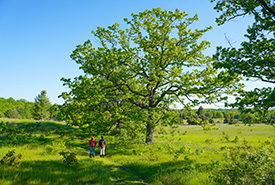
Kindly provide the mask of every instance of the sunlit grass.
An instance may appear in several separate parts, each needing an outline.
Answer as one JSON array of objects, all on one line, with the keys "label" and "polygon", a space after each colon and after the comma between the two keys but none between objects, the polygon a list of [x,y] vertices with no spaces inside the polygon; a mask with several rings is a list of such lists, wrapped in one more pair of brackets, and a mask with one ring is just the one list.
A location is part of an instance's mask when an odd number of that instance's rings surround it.
[{"label": "sunlit grass", "polygon": [[[63,163],[62,158],[57,152],[52,152],[47,151],[47,146],[38,146],[34,148],[34,146],[21,146],[17,147],[15,146],[13,147],[2,147],[0,150],[0,156],[4,156],[7,151],[11,149],[16,149],[16,154],[22,154],[22,164],[17,167],[10,167],[0,168],[0,184],[91,184],[89,183],[98,184],[113,184],[110,178],[110,174],[106,173],[106,168],[99,162],[92,160],[86,155],[81,155],[86,151],[78,151],[77,158],[80,164],[70,167]],[[60,152],[63,148],[59,148]],[[90,175],[92,171],[93,175]]]},{"label": "sunlit grass", "polygon": [[[190,126],[186,125],[165,129],[165,133],[155,135],[155,141],[154,145],[148,144],[131,144],[117,143],[118,138],[113,136],[106,135],[105,138],[107,142],[106,153],[106,158],[99,158],[99,149],[96,147],[96,158],[89,159],[89,149],[88,142],[90,138],[80,138],[70,134],[73,129],[63,124],[52,122],[45,122],[39,123],[31,121],[26,121],[9,120],[13,126],[32,123],[40,125],[33,135],[29,142],[21,143],[17,140],[8,142],[4,135],[0,136],[1,145],[0,150],[0,159],[10,150],[15,149],[16,154],[22,154],[21,165],[18,167],[4,167],[0,166],[0,184],[109,184],[214,184],[209,177],[217,164],[226,164],[225,157],[228,151],[228,147],[232,147],[241,146],[245,143],[254,147],[274,148],[275,140],[274,128],[267,125],[251,125],[253,126],[218,124],[217,129],[206,131],[199,126]],[[74,166],[67,166],[62,160],[61,151],[68,151],[76,153],[79,164]],[[55,133],[54,130],[59,124],[63,126],[68,135],[62,136]],[[52,129],[52,133],[44,138],[47,138],[41,142],[37,139],[41,134],[46,135],[41,127],[47,129]],[[101,136],[96,136],[97,140]]]}]

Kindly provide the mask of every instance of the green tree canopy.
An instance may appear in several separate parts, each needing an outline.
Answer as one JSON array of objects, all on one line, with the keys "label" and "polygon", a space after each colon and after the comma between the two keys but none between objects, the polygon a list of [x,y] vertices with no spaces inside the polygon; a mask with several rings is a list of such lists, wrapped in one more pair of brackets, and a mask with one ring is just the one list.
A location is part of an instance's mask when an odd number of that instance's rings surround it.
[{"label": "green tree canopy", "polygon": [[[33,106],[33,102],[29,102],[26,100],[25,99],[15,100],[12,98],[5,99],[0,97],[0,117],[20,118],[30,119],[32,113],[31,113]],[[11,114],[10,110],[9,109],[13,110],[13,113]],[[17,116],[16,114],[17,111]]]},{"label": "green tree canopy", "polygon": [[[274,1],[268,0],[210,0],[216,3],[215,9],[222,14],[218,17],[216,21],[220,26],[230,20],[247,15],[254,17],[254,23],[247,30],[245,36],[248,40],[242,42],[240,48],[233,48],[235,47],[226,48],[218,47],[215,57],[217,60],[214,67],[221,69],[227,69],[230,75],[240,74],[248,80],[252,79],[260,80],[267,83],[271,87],[255,88],[254,90],[246,92],[242,92],[238,98],[237,98],[235,103],[231,104],[232,107],[238,107],[243,111],[254,111],[259,113],[259,117],[264,116],[267,110],[275,107],[275,87],[273,86],[275,83],[275,39],[274,41],[275,33],[275,6]],[[254,109],[246,109],[251,107]]]},{"label": "green tree canopy", "polygon": [[9,109],[4,113],[5,117],[10,118],[14,118],[15,117],[14,110],[15,109]]},{"label": "green tree canopy", "polygon": [[215,117],[218,118],[224,118],[223,113],[220,111],[215,111]]},{"label": "green tree canopy", "polygon": [[48,110],[51,106],[49,99],[46,95],[47,92],[44,89],[35,99],[33,111],[33,118],[37,120],[45,120],[49,119],[49,114],[50,116],[49,110]]},{"label": "green tree canopy", "polygon": [[208,41],[200,40],[204,33],[211,29],[211,26],[201,30],[197,29],[193,30],[189,27],[194,21],[198,21],[198,16],[189,17],[187,13],[177,10],[173,11],[163,11],[159,8],[133,14],[131,19],[123,19],[128,27],[120,30],[120,25],[116,23],[106,28],[99,27],[92,32],[100,46],[95,47],[90,39],[82,45],[78,45],[71,56],[84,72],[86,76],[79,76],[73,80],[63,78],[64,84],[70,88],[71,92],[61,94],[65,101],[62,109],[65,114],[65,119],[71,124],[99,130],[102,128],[106,130],[115,123],[119,125],[123,124],[127,126],[134,125],[138,128],[144,127],[146,131],[146,142],[153,142],[154,128],[160,124],[174,124],[178,117],[172,113],[176,111],[169,111],[169,106],[178,102],[190,107],[202,103],[209,103],[221,101],[227,98],[222,93],[232,93],[240,86],[238,76],[232,75],[230,79],[226,78],[228,76],[227,72],[222,71],[218,74],[216,69],[212,68],[212,58],[204,55],[202,51],[211,45]]}]

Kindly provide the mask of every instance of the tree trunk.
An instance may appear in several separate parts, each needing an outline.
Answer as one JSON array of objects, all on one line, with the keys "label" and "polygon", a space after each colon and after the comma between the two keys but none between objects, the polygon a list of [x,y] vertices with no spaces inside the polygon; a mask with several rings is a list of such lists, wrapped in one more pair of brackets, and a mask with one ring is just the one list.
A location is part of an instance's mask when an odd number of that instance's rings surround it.
[{"label": "tree trunk", "polygon": [[154,132],[153,134],[154,130],[154,128],[149,122],[146,127],[147,127],[146,136],[146,141],[144,142],[148,143],[152,143],[153,145],[154,141]]}]

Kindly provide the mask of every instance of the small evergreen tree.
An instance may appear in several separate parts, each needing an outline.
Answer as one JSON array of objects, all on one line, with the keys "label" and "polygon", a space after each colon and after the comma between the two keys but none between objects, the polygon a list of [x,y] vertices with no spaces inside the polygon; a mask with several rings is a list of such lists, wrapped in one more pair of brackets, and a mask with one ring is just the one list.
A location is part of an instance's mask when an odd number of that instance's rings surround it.
[{"label": "small evergreen tree", "polygon": [[46,95],[46,91],[44,89],[35,99],[33,113],[33,118],[37,120],[42,120],[48,119],[50,114],[48,110],[51,106],[49,99]]},{"label": "small evergreen tree", "polygon": [[202,106],[200,106],[197,112],[196,112],[198,116],[204,116],[204,110]]}]

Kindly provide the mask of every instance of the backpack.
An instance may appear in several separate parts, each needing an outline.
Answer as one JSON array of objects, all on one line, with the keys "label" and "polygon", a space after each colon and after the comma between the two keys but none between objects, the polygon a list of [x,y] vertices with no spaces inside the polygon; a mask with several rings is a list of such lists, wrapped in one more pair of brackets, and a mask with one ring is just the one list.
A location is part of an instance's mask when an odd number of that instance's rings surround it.
[{"label": "backpack", "polygon": [[95,147],[95,145],[96,145],[94,140],[92,141],[91,142],[91,147]]},{"label": "backpack", "polygon": [[101,144],[101,148],[105,148],[105,141],[102,141]]}]

